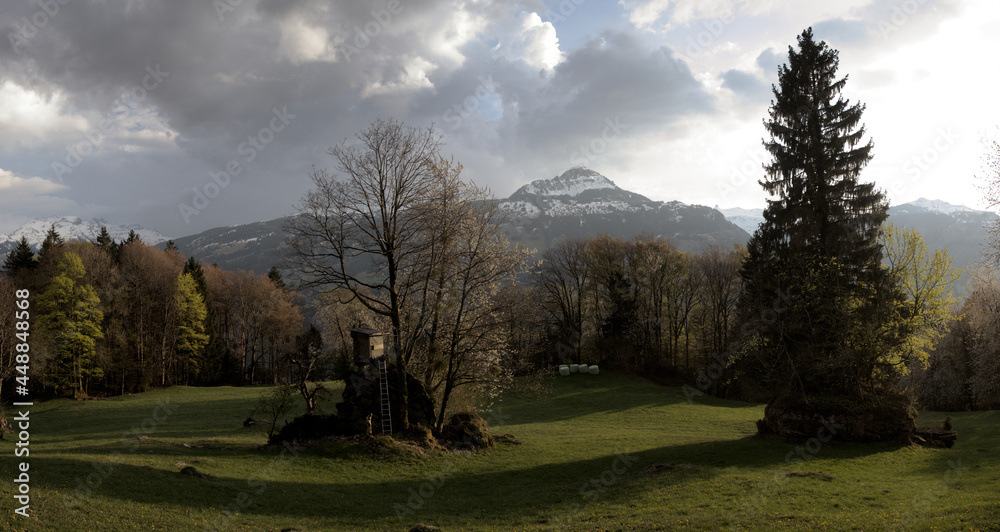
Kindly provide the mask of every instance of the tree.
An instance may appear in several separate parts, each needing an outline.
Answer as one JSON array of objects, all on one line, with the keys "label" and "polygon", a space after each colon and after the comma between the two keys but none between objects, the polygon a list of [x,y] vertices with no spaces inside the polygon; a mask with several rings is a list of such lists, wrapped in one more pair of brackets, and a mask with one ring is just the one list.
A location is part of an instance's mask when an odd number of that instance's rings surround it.
[{"label": "tree", "polygon": [[728,251],[713,245],[698,255],[696,259],[703,281],[703,289],[700,294],[700,319],[704,322],[703,333],[704,339],[702,343],[708,357],[721,356],[729,351],[732,338],[734,318],[739,297],[741,280],[739,275],[743,257],[743,250],[739,249]]},{"label": "tree", "polygon": [[22,236],[16,247],[9,252],[4,262],[4,269],[9,277],[13,278],[17,276],[21,273],[31,271],[37,266],[37,262],[34,257],[34,253],[27,242],[26,237]]},{"label": "tree", "polygon": [[337,161],[341,179],[336,179],[324,170],[313,170],[314,189],[299,204],[299,215],[288,224],[291,269],[297,271],[302,285],[348,296],[346,301],[357,301],[389,322],[392,342],[386,347],[391,361],[404,371],[394,371],[394,386],[402,398],[400,426],[409,427],[409,382],[407,376],[440,362],[445,365],[430,371],[443,379],[444,397],[458,384],[483,377],[472,358],[486,356],[485,325],[493,317],[488,295],[523,257],[520,250],[510,250],[500,235],[501,211],[490,201],[487,191],[460,181],[461,165],[440,155],[440,140],[433,128],[422,130],[391,120],[377,120],[357,135],[358,143],[335,146],[329,152]]},{"label": "tree", "polygon": [[501,367],[502,346],[506,345],[503,301],[498,295],[503,282],[512,282],[524,269],[527,252],[520,248],[513,248],[503,235],[502,227],[507,215],[496,202],[491,201],[487,190],[465,183],[460,179],[461,165],[439,157],[434,163],[434,174],[437,180],[428,203],[420,206],[431,221],[426,239],[432,242],[431,255],[440,257],[428,271],[427,293],[431,294],[429,328],[426,347],[426,374],[439,373],[440,382],[431,383],[431,390],[440,390],[436,429],[441,430],[452,393],[460,387],[473,384],[491,385],[494,392],[504,377]]},{"label": "tree", "polygon": [[207,311],[203,300],[198,290],[193,276],[189,273],[182,273],[177,277],[175,297],[176,341],[177,362],[180,367],[179,373],[186,383],[198,374],[203,366],[202,356],[205,347],[208,343],[209,337],[205,332],[205,322]]},{"label": "tree", "polygon": [[288,361],[295,367],[294,374],[294,382],[305,401],[307,415],[313,415],[318,399],[326,393],[326,389],[321,383],[317,383],[310,390],[309,381],[313,376],[313,372],[321,368],[327,357],[323,349],[323,340],[319,331],[311,324],[307,331],[296,338],[295,349],[287,354]]},{"label": "tree", "polygon": [[[984,141],[985,152],[983,158],[983,174],[979,179],[984,182],[983,189],[985,198],[991,208],[995,209],[1000,207],[1000,141],[995,137]],[[1000,221],[994,221],[989,230],[989,242],[984,254],[989,259],[1000,265]]]},{"label": "tree", "polygon": [[[0,397],[2,397],[3,385],[8,382],[13,382],[12,376],[14,375],[17,364],[17,353],[16,346],[22,341],[16,336],[20,332],[15,327],[17,322],[22,320],[16,319],[19,310],[15,304],[17,287],[13,281],[5,276],[0,276],[0,300],[3,306],[0,310],[0,322],[6,325],[0,329]],[[2,409],[0,411],[0,425],[4,421]],[[2,434],[2,428],[0,428],[0,434]]]},{"label": "tree", "polygon": [[39,250],[39,256],[40,258],[49,254],[56,248],[63,246],[66,243],[56,230],[54,224],[52,224],[47,232]]},{"label": "tree", "polygon": [[294,218],[287,228],[294,267],[301,275],[304,286],[346,290],[373,312],[387,317],[391,320],[393,346],[405,368],[412,354],[424,316],[414,316],[414,323],[405,323],[405,310],[411,301],[421,296],[420,284],[429,265],[423,262],[432,243],[425,237],[430,221],[417,206],[424,204],[434,183],[433,160],[441,146],[434,129],[420,130],[391,119],[379,119],[357,135],[358,144],[339,144],[328,151],[337,161],[342,179],[337,179],[324,170],[313,170],[311,177],[316,188],[308,193],[298,207],[300,215]]},{"label": "tree", "polygon": [[96,342],[104,337],[100,327],[103,315],[99,308],[99,299],[91,286],[83,282],[85,271],[80,257],[73,252],[65,254],[56,267],[56,274],[45,291],[39,295],[37,304],[39,323],[45,330],[54,354],[50,375],[57,389],[71,389],[76,398],[87,395],[83,379],[91,377],[101,378],[103,372],[94,362]]},{"label": "tree", "polygon": [[[327,152],[336,159],[342,179],[336,179],[326,171],[314,169],[311,175],[315,188],[306,195],[298,206],[299,216],[294,217],[286,227],[291,255],[290,266],[299,273],[303,287],[345,291],[373,312],[386,317],[391,323],[392,348],[403,370],[408,367],[429,315],[419,301],[427,295],[425,290],[435,257],[428,253],[434,241],[426,239],[430,221],[426,215],[429,211],[417,207],[426,203],[435,180],[433,161],[440,148],[440,141],[433,129],[420,130],[391,119],[379,119],[357,135],[357,143],[336,145]],[[404,398],[408,397],[405,371],[401,371],[398,384]],[[408,419],[401,419],[402,427],[408,427]]]},{"label": "tree", "polygon": [[[760,183],[770,195],[763,222],[748,243],[748,257],[740,274],[746,286],[740,304],[748,332],[743,354],[751,376],[772,390],[764,425],[782,432],[781,413],[818,404],[819,396],[850,398],[860,411],[874,404],[875,397],[885,397],[901,370],[886,354],[897,351],[904,339],[897,313],[904,296],[882,264],[882,253],[878,236],[889,205],[873,184],[859,182],[860,173],[871,159],[872,141],[864,142],[865,128],[861,123],[864,104],[852,104],[841,96],[848,77],[837,78],[838,52],[814,41],[811,27],[798,36],[799,51],[789,47],[788,63],[779,68],[778,80],[765,128],[771,137],[763,143],[773,160],[764,166],[766,176]],[[891,415],[910,415],[906,408]]]},{"label": "tree", "polygon": [[893,354],[896,363],[904,367],[916,363],[925,364],[930,351],[934,349],[936,342],[947,333],[947,326],[952,317],[952,308],[959,300],[951,294],[950,285],[961,276],[961,270],[952,269],[952,260],[947,250],[938,250],[930,254],[922,237],[917,231],[900,228],[889,222],[884,227],[880,240],[884,250],[890,276],[895,284],[900,287],[906,296],[906,301],[900,311],[901,320],[905,320],[909,333],[899,352]]},{"label": "tree", "polygon": [[973,276],[973,291],[965,306],[970,333],[966,341],[971,356],[973,369],[969,384],[976,406],[983,409],[994,409],[1000,407],[1000,337],[996,334],[1000,327],[1000,270],[994,265],[982,265]]},{"label": "tree", "polygon": [[586,290],[590,282],[590,269],[586,254],[587,244],[585,240],[565,240],[557,242],[543,253],[541,262],[535,274],[535,283],[543,295],[543,306],[555,331],[560,363],[581,362],[583,345],[584,325],[586,318],[585,304]]},{"label": "tree", "polygon": [[280,272],[276,266],[272,266],[268,272],[267,276],[276,287],[283,290],[286,288],[284,281]]}]

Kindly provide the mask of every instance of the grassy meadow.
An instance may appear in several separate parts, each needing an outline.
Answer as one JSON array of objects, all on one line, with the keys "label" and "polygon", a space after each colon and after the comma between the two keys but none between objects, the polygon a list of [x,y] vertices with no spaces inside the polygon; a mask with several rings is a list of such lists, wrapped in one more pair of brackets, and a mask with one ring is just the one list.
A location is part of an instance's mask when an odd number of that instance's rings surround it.
[{"label": "grassy meadow", "polygon": [[[751,437],[764,406],[697,397],[689,404],[682,390],[631,377],[605,374],[545,379],[547,393],[510,393],[485,415],[494,434],[512,433],[521,444],[502,443],[480,454],[376,452],[353,442],[331,440],[305,448],[261,448],[266,429],[241,425],[267,387],[173,388],[125,397],[81,402],[54,399],[31,408],[31,519],[14,515],[16,463],[12,434],[1,441],[4,530],[31,531],[219,530],[274,531],[406,530],[421,522],[444,530],[1000,530],[1000,462],[995,457],[1000,439],[1000,412],[951,413],[960,438],[953,450],[811,441],[784,443]],[[923,412],[920,424],[940,424],[944,413]],[[194,466],[209,478],[180,474],[184,466]]]}]

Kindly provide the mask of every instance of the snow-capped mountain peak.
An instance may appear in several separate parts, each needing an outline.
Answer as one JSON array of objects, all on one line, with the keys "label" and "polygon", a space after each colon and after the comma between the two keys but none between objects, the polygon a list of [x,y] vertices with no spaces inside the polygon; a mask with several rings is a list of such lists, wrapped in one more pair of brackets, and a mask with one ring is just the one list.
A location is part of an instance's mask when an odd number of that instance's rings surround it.
[{"label": "snow-capped mountain peak", "polygon": [[548,180],[536,180],[521,188],[518,192],[529,194],[547,196],[564,196],[577,197],[581,193],[588,190],[619,189],[611,180],[597,172],[584,166],[577,166],[568,170],[561,175]]},{"label": "snow-capped mountain peak", "polygon": [[914,206],[919,207],[937,213],[951,215],[961,212],[980,212],[976,210],[963,205],[956,205],[940,200],[931,200],[924,198],[919,198],[918,200],[901,205],[899,207]]},{"label": "snow-capped mountain peak", "polygon": [[595,214],[607,214],[613,212],[646,210],[658,208],[659,202],[655,202],[638,194],[621,189],[612,181],[598,172],[583,166],[577,166],[568,170],[561,175],[548,179],[534,181],[520,188],[500,205],[517,217],[536,218],[542,216],[577,216]]},{"label": "snow-capped mountain peak", "polygon": [[49,229],[54,225],[57,233],[66,241],[95,241],[100,233],[101,227],[106,227],[111,238],[116,241],[122,241],[127,239],[130,231],[134,231],[145,243],[153,245],[165,242],[168,238],[153,230],[145,229],[136,224],[124,225],[109,224],[106,220],[96,219],[85,221],[75,215],[32,220],[8,235],[0,235],[0,250],[12,248],[22,237],[26,238],[29,244],[36,249],[42,244]]}]

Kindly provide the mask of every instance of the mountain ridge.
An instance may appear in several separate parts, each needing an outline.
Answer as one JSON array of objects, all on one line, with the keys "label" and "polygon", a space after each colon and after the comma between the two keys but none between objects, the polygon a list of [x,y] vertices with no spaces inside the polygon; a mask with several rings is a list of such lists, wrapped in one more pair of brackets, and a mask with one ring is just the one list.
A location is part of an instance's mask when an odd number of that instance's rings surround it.
[{"label": "mountain ridge", "polygon": [[112,240],[119,242],[127,239],[130,232],[134,231],[144,242],[155,245],[166,242],[168,238],[154,230],[144,228],[137,224],[122,225],[108,223],[105,219],[95,218],[88,221],[75,216],[56,216],[58,217],[35,218],[9,234],[0,234],[0,252],[5,254],[15,247],[23,236],[27,239],[29,245],[35,249],[41,245],[49,229],[54,225],[57,232],[66,241],[95,241],[100,233],[101,227],[106,227]]}]

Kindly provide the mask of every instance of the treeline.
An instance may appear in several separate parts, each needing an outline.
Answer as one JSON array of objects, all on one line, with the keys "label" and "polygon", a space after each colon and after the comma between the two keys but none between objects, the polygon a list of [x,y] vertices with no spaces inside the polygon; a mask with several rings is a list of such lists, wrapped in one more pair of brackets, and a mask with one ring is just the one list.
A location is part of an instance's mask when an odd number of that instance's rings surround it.
[{"label": "treeline", "polygon": [[744,253],[741,248],[727,249],[713,246],[699,253],[683,253],[663,238],[644,236],[627,240],[601,235],[585,240],[567,240],[559,242],[545,252],[533,276],[533,296],[538,301],[533,315],[539,348],[533,355],[538,364],[573,362],[603,363],[623,370],[639,372],[666,369],[686,375],[703,366],[717,354],[723,352],[733,340],[736,307],[741,287],[739,272]]},{"label": "treeline", "polygon": [[[508,333],[509,348],[531,367],[539,368],[580,361],[688,385],[703,393],[762,402],[767,396],[754,374],[743,369],[753,363],[747,344],[759,322],[774,319],[768,313],[782,312],[783,302],[775,301],[775,307],[748,313],[741,301],[745,288],[741,274],[747,254],[742,246],[729,249],[713,246],[699,253],[682,252],[660,237],[643,236],[629,240],[602,235],[588,239],[560,241],[545,252],[526,285],[508,288],[520,302],[518,324]],[[922,408],[941,410],[991,409],[1000,407],[1000,274],[995,266],[983,264],[975,273],[972,293],[962,304],[950,295],[951,283],[960,273],[952,269],[946,251],[928,252],[919,234],[889,225],[883,228],[880,243],[886,254],[885,269],[903,289],[904,299],[896,302],[895,320],[902,321],[911,333],[905,349],[912,353],[900,372],[907,376],[900,383]]]},{"label": "treeline", "polygon": [[944,411],[995,409],[1000,408],[1000,272],[993,266],[981,266],[973,275],[973,290],[960,309],[951,319],[942,338],[930,355],[928,366],[915,368],[908,384],[915,392],[922,406],[929,409]]},{"label": "treeline", "polygon": [[[286,355],[294,351],[303,333],[304,321],[293,292],[286,289],[276,269],[267,276],[242,271],[230,272],[183,257],[171,243],[163,251],[147,244],[133,234],[126,241],[113,242],[104,228],[96,242],[65,242],[52,227],[36,256],[24,239],[6,258],[0,288],[3,301],[12,301],[14,289],[28,289],[32,295],[30,341],[33,385],[60,394],[79,396],[94,394],[124,394],[177,384],[194,385],[243,384],[289,380],[291,369]],[[14,331],[6,325],[0,333],[0,365],[6,382],[14,367]],[[4,324],[14,323],[13,316],[4,316]],[[14,306],[5,304],[2,312],[9,313]]]}]

